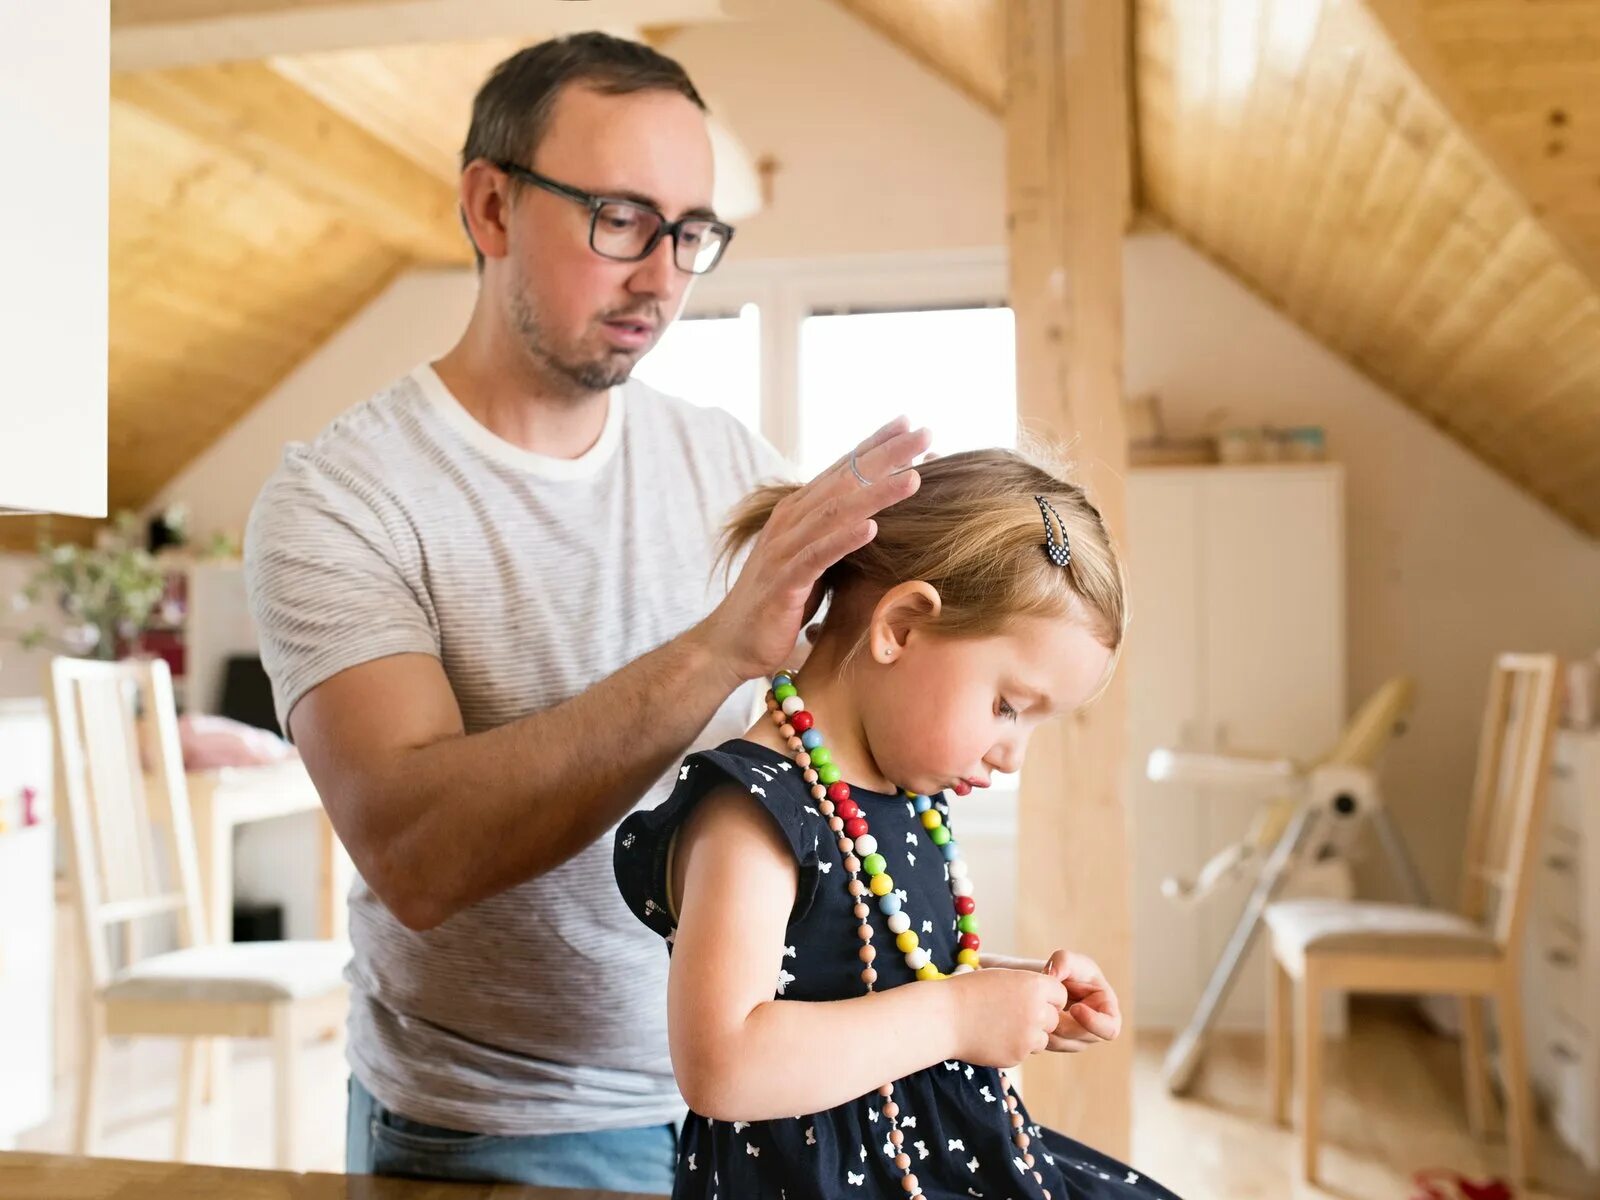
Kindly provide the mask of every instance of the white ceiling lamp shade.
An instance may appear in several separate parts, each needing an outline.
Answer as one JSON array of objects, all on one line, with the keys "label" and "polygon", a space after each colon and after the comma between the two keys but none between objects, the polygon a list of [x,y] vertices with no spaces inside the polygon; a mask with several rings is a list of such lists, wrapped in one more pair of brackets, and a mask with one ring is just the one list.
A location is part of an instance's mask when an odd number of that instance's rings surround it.
[{"label": "white ceiling lamp shade", "polygon": [[757,215],[763,208],[762,180],[757,165],[742,142],[717,117],[711,116],[708,121],[712,144],[715,174],[713,204],[720,218],[734,224]]}]

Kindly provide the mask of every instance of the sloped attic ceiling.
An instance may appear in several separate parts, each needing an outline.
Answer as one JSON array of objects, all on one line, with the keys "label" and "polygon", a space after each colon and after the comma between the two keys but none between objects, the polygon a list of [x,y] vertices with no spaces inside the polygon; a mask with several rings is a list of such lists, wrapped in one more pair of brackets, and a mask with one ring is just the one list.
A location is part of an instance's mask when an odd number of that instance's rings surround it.
[{"label": "sloped attic ceiling", "polygon": [[[1166,225],[1463,446],[1591,536],[1600,536],[1600,3],[1572,0],[1132,0],[1137,201],[1146,216]],[[837,0],[996,113],[1003,107],[1003,0]]]},{"label": "sloped attic ceiling", "polygon": [[[1458,442],[1591,536],[1600,533],[1600,5],[1587,0],[1133,0],[1137,196],[1145,215],[1165,224]],[[454,152],[472,92],[488,67],[529,34],[374,49],[351,45],[232,63],[119,70],[113,80],[112,141],[110,503],[143,504],[407,266],[468,261],[453,206]],[[1003,0],[835,0],[993,111],[1004,105]],[[116,0],[141,26],[225,5],[243,12],[382,10],[390,0]],[[605,0],[644,12],[708,12],[732,0]],[[0,521],[0,547],[31,548],[35,521]],[[473,21],[508,11],[507,0],[476,0]]]}]

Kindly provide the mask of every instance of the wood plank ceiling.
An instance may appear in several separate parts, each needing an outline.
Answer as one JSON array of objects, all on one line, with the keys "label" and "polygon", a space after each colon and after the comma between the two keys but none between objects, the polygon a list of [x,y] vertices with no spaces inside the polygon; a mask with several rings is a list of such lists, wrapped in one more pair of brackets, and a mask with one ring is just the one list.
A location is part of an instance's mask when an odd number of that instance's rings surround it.
[{"label": "wood plank ceiling", "polygon": [[[1455,440],[1590,535],[1600,537],[1600,4],[1581,0],[1133,0],[1136,193],[1143,215],[1166,225]],[[249,62],[117,73],[112,82],[109,495],[113,507],[142,505],[407,266],[469,262],[454,210],[455,155],[477,82],[517,41],[498,39],[325,52]],[[835,0],[995,113],[1004,106],[1002,0]],[[0,521],[0,548],[32,546],[34,521]]]},{"label": "wood plank ceiling", "polygon": [[[1452,0],[1376,5],[1387,18],[1406,17],[1407,41],[1395,42],[1365,4],[1341,0],[1137,0],[1138,123],[1142,204],[1309,332],[1486,462],[1589,534],[1600,537],[1600,294],[1597,143],[1584,121],[1600,102],[1600,5]],[[1471,97],[1455,118],[1422,79]],[[1580,180],[1567,165],[1585,157],[1591,168]],[[1543,75],[1553,55],[1570,66]]]},{"label": "wood plank ceiling", "polygon": [[[1577,0],[1133,0],[1137,199],[1143,216],[1166,225],[1454,440],[1591,536],[1600,536],[1600,4]],[[973,0],[947,19],[908,0],[837,0],[998,114],[1003,108],[1003,68],[994,63],[1004,0]]]}]

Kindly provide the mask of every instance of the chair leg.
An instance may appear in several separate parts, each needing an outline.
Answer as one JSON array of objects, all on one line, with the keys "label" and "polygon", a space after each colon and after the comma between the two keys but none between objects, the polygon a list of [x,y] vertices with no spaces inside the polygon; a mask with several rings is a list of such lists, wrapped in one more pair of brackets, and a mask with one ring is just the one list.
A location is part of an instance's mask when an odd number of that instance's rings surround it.
[{"label": "chair leg", "polygon": [[1308,955],[1299,982],[1299,1010],[1295,1033],[1298,1041],[1301,1111],[1302,1173],[1306,1182],[1317,1183],[1320,1121],[1322,1034],[1319,978],[1312,961]]},{"label": "chair leg", "polygon": [[180,1072],[175,1123],[174,1160],[180,1162],[189,1161],[194,1123],[199,1109],[200,1094],[203,1089],[202,1070],[202,1040],[197,1038],[185,1038],[182,1043]]},{"label": "chair leg", "polygon": [[271,1051],[273,1062],[275,1126],[275,1167],[280,1170],[294,1170],[296,1166],[296,1104],[299,1030],[294,1007],[291,1003],[274,1006],[271,1024]]},{"label": "chair leg", "polygon": [[97,1002],[91,1001],[86,1015],[77,1101],[77,1114],[73,1145],[75,1154],[82,1156],[91,1154],[99,1122],[100,1081],[107,1047],[104,1008]]},{"label": "chair leg", "polygon": [[1461,996],[1462,1032],[1462,1052],[1466,1108],[1469,1128],[1475,1139],[1484,1140],[1491,1132],[1493,1107],[1489,1086],[1489,1070],[1486,1031],[1487,1001],[1481,996]]},{"label": "chair leg", "polygon": [[1268,1025],[1267,1034],[1267,1067],[1270,1091],[1270,1113],[1272,1121],[1279,1126],[1287,1126],[1289,1122],[1288,1104],[1292,1086],[1293,1026],[1293,979],[1282,963],[1274,957],[1269,968]]},{"label": "chair leg", "polygon": [[1525,1187],[1531,1177],[1531,1159],[1534,1143],[1534,1126],[1519,983],[1514,974],[1496,994],[1498,1037],[1503,1073],[1507,1134],[1511,1164],[1512,1182],[1519,1187]]}]

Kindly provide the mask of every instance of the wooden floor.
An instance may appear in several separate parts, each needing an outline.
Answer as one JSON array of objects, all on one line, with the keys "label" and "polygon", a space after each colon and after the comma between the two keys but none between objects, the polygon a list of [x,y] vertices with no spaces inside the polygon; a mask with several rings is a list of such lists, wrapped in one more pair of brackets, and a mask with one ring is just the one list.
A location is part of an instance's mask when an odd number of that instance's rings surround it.
[{"label": "wooden floor", "polygon": [[[1264,1122],[1265,1084],[1260,1038],[1226,1035],[1214,1048],[1191,1099],[1175,1100],[1162,1088],[1158,1071],[1166,1040],[1153,1036],[1141,1040],[1136,1057],[1134,1165],[1189,1200],[1410,1200],[1416,1193],[1410,1178],[1421,1167],[1448,1166],[1478,1179],[1504,1170],[1504,1143],[1475,1147],[1466,1131],[1456,1044],[1432,1035],[1404,1008],[1378,1004],[1356,1006],[1350,1040],[1329,1046],[1323,1165],[1325,1188],[1309,1188],[1296,1180],[1294,1137]],[[167,1158],[173,1133],[169,1108],[178,1066],[176,1052],[158,1041],[120,1044],[111,1056],[106,1126],[98,1152],[128,1158]],[[231,1165],[268,1167],[271,1143],[270,1082],[265,1054],[243,1043],[235,1052],[231,1101],[223,1119],[209,1110],[196,1131],[194,1161]],[[340,1044],[330,1041],[307,1050],[302,1071],[308,1088],[299,1113],[307,1169],[339,1171],[343,1163],[345,1071]],[[1539,1146],[1540,1187],[1518,1200],[1600,1200],[1600,1182],[1545,1132]],[[51,1122],[19,1138],[20,1149],[63,1151],[70,1147],[70,1114],[64,1103]]]},{"label": "wooden floor", "polygon": [[[1209,1055],[1191,1099],[1175,1100],[1162,1087],[1158,1069],[1168,1038],[1152,1036],[1141,1039],[1136,1057],[1134,1165],[1189,1200],[1409,1200],[1418,1194],[1412,1175],[1423,1168],[1447,1167],[1478,1181],[1507,1171],[1504,1140],[1477,1147],[1467,1131],[1458,1043],[1430,1033],[1410,1005],[1361,999],[1354,1002],[1349,1040],[1329,1042],[1325,1058],[1324,1131],[1320,1188],[1299,1182],[1296,1135],[1267,1124],[1263,1038],[1243,1034],[1222,1036]],[[1537,1185],[1517,1200],[1600,1200],[1600,1175],[1586,1173],[1578,1159],[1541,1126],[1536,1154]]]}]

